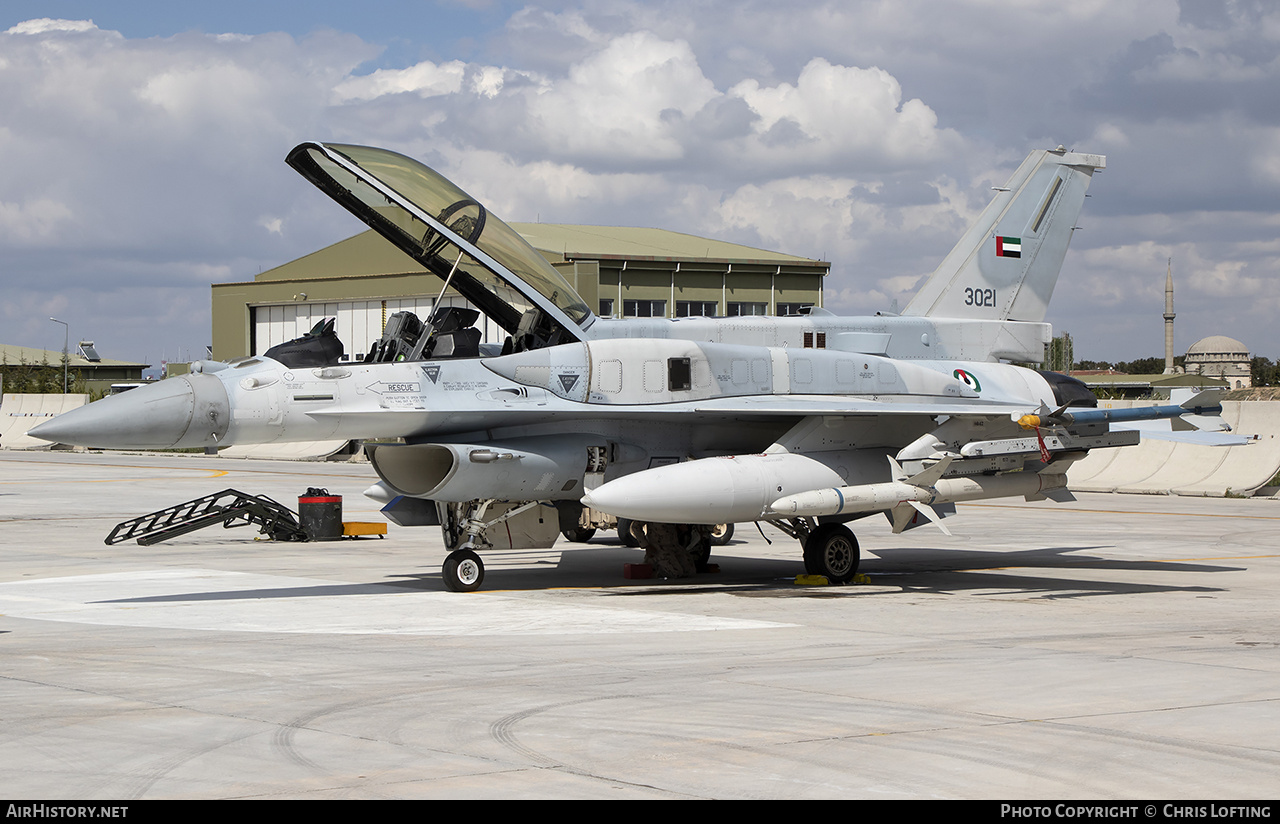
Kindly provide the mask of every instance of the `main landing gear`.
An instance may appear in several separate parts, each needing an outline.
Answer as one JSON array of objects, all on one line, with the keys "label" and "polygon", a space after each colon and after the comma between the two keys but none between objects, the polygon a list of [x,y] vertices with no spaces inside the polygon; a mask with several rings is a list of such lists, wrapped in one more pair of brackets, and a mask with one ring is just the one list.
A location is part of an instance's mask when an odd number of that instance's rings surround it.
[{"label": "main landing gear", "polygon": [[842,524],[835,523],[819,524],[810,518],[798,518],[785,521],[770,521],[775,526],[801,543],[806,572],[810,575],[825,576],[831,583],[844,584],[854,580],[860,563],[860,550],[858,542],[852,531]]},{"label": "main landing gear", "polygon": [[804,561],[807,574],[824,576],[833,583],[843,584],[852,581],[856,575],[860,561],[860,551],[858,542],[852,531],[841,524],[823,524],[813,530],[804,542]]}]

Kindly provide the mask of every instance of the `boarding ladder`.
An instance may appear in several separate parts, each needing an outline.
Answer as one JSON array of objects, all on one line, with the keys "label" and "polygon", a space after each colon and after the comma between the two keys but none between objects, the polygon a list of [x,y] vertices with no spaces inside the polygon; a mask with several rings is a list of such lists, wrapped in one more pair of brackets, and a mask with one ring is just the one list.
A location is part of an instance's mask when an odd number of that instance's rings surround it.
[{"label": "boarding ladder", "polygon": [[232,489],[226,489],[220,492],[202,497],[118,524],[106,538],[104,543],[111,545],[132,539],[145,546],[155,544],[177,536],[220,523],[226,528],[255,524],[259,525],[261,533],[280,541],[306,541],[308,537],[292,511],[268,497],[253,495]]}]

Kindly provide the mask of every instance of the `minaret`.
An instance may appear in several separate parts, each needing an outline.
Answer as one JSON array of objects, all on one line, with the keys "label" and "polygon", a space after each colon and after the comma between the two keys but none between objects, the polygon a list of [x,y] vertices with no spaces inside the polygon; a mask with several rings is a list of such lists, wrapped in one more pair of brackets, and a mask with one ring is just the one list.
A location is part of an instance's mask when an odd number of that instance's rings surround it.
[{"label": "minaret", "polygon": [[1164,374],[1174,374],[1174,343],[1173,332],[1175,315],[1173,301],[1173,284],[1171,270],[1171,258],[1169,258],[1168,269],[1165,291],[1165,309],[1164,313],[1165,335],[1165,365]]}]

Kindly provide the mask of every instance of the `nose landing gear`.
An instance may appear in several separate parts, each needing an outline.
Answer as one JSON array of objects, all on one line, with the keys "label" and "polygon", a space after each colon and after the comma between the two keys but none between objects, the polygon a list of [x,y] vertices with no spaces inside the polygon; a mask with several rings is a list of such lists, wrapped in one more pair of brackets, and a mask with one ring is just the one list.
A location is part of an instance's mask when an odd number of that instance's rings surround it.
[{"label": "nose landing gear", "polygon": [[468,592],[477,590],[481,586],[484,576],[484,565],[478,554],[468,549],[460,549],[448,554],[442,568],[442,575],[446,586],[450,591],[459,592]]}]

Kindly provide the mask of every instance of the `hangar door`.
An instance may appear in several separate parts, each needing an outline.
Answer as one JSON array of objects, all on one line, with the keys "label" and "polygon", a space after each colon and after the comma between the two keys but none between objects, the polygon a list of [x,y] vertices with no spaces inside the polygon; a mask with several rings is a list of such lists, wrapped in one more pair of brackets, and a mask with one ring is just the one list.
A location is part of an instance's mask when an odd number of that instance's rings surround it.
[{"label": "hangar door", "polygon": [[[271,347],[304,335],[318,322],[327,318],[336,318],[335,330],[345,349],[344,361],[361,362],[372,343],[381,337],[385,320],[396,312],[411,311],[424,320],[430,316],[435,300],[434,296],[419,296],[380,300],[358,300],[321,303],[293,302],[274,305],[251,306],[251,355],[263,354]],[[500,343],[507,337],[505,332],[482,315],[476,325],[482,332],[481,342]],[[442,305],[470,307],[470,303],[458,296],[447,296],[441,300]]]}]

